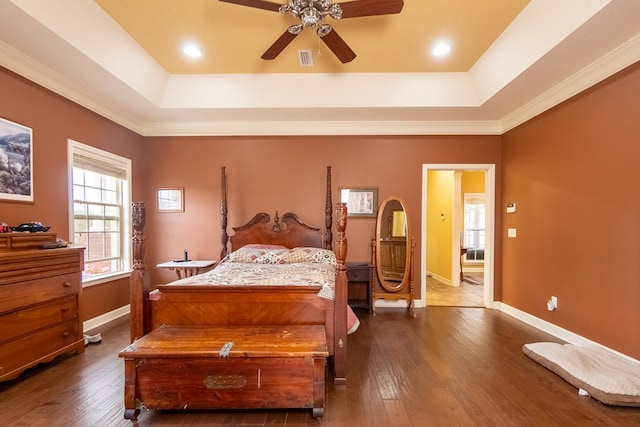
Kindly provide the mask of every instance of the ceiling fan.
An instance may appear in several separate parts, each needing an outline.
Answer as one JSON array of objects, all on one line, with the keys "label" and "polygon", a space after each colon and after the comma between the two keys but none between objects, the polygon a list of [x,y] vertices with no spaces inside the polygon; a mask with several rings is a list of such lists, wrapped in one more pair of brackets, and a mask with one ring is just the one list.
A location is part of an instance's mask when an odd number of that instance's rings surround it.
[{"label": "ceiling fan", "polygon": [[304,28],[316,28],[317,35],[338,58],[343,63],[347,63],[353,60],[356,56],[354,52],[329,24],[322,23],[326,16],[336,19],[360,17],[400,13],[404,4],[404,0],[357,0],[341,3],[332,3],[332,0],[290,0],[284,5],[265,0],[219,0],[224,2],[292,15],[300,21],[300,23],[289,27],[264,53],[261,58],[267,60],[272,60],[300,34]]}]

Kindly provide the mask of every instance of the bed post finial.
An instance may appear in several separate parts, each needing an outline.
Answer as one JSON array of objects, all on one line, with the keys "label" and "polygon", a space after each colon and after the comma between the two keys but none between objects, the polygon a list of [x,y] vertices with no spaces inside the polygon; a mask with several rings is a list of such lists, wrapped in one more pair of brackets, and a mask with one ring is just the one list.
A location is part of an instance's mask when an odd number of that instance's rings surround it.
[{"label": "bed post finial", "polygon": [[331,167],[332,166],[327,166],[327,182],[326,195],[325,218],[326,235],[325,238],[325,249],[331,249],[332,243],[332,210],[333,206],[332,199]]},{"label": "bed post finial", "polygon": [[227,247],[229,238],[227,232],[227,198],[226,189],[227,185],[226,180],[226,169],[223,165],[221,176],[221,221],[222,233],[221,238],[222,248],[220,256],[221,261],[227,254]]},{"label": "bed post finial", "polygon": [[272,230],[275,232],[279,232],[281,231],[281,227],[279,222],[280,220],[277,209],[275,212],[274,223],[272,226]]},{"label": "bed post finial", "polygon": [[144,203],[135,201],[132,205],[132,215],[133,235],[132,239],[133,259],[133,270],[130,276],[130,337],[131,343],[144,335],[144,310],[145,288],[144,278],[147,267],[144,262],[146,247],[146,239],[144,235],[144,228],[146,224],[146,209]]}]

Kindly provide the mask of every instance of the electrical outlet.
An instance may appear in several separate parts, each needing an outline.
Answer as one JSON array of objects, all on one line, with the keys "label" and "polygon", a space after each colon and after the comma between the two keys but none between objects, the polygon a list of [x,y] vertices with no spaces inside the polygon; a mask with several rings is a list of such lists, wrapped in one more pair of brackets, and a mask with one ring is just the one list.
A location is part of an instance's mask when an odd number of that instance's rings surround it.
[{"label": "electrical outlet", "polygon": [[551,301],[555,309],[556,308],[557,310],[558,306],[558,300],[556,296],[552,296],[551,299]]}]

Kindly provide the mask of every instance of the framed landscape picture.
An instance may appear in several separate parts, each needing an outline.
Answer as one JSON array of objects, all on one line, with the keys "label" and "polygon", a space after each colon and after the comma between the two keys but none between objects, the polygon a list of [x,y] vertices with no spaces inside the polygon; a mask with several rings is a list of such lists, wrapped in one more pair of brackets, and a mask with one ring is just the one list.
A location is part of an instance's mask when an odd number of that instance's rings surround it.
[{"label": "framed landscape picture", "polygon": [[33,158],[32,129],[5,119],[0,118],[0,199],[18,201],[33,202],[33,175],[32,164]]}]

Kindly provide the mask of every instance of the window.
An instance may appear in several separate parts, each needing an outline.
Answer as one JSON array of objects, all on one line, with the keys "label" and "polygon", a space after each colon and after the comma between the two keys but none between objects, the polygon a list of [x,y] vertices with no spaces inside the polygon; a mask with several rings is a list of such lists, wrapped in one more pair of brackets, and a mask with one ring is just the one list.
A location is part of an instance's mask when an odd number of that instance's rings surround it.
[{"label": "window", "polygon": [[478,193],[464,193],[464,247],[471,249],[475,249],[479,250],[485,248],[485,195]]},{"label": "window", "polygon": [[73,212],[70,228],[74,244],[85,247],[85,265],[83,276],[83,285],[102,283],[105,279],[129,273],[131,264],[128,237],[130,233],[129,221],[131,160],[77,142],[69,140],[69,162],[71,166],[71,212]]}]

